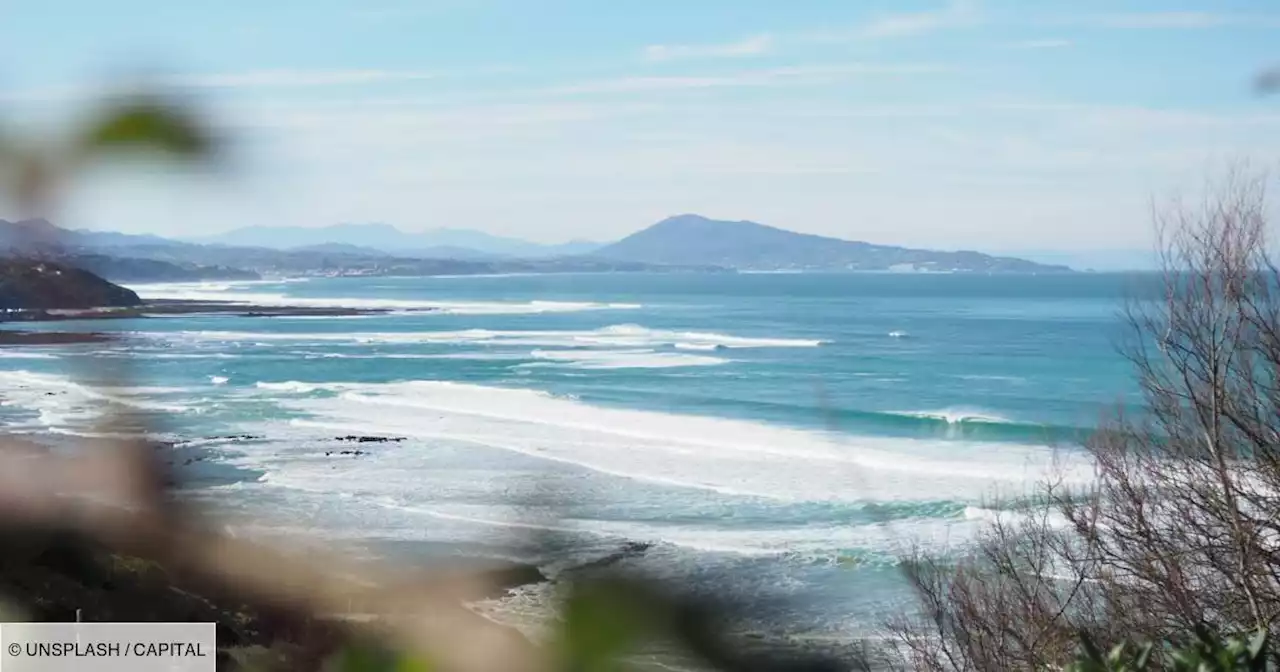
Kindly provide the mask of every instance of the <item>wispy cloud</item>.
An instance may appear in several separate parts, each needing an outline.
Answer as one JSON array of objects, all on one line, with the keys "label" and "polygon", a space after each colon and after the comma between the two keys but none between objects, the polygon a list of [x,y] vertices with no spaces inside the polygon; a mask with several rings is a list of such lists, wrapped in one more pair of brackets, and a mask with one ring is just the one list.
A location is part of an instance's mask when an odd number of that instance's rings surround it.
[{"label": "wispy cloud", "polygon": [[770,52],[775,44],[773,38],[768,34],[749,37],[735,42],[719,44],[689,45],[667,45],[661,44],[647,46],[644,50],[644,57],[650,61],[666,61],[705,58],[731,58],[757,56]]},{"label": "wispy cloud", "polygon": [[1233,26],[1280,27],[1280,15],[1270,14],[1253,14],[1198,11],[1160,11],[1151,12],[1105,14],[1088,17],[1080,22],[1098,27],[1124,29],[1203,29]]},{"label": "wispy cloud", "polygon": [[857,30],[857,35],[864,38],[889,38],[921,35],[971,24],[976,18],[976,8],[972,3],[965,0],[953,0],[944,7],[935,10],[890,14],[879,16]]},{"label": "wispy cloud", "polygon": [[724,75],[627,77],[589,82],[551,89],[551,93],[616,93],[646,91],[742,87],[756,87],[803,84],[825,84],[858,76],[884,76],[933,74],[954,70],[949,66],[934,64],[887,64],[853,63],[848,64],[781,67],[740,71]]},{"label": "wispy cloud", "polygon": [[1050,38],[1046,39],[1038,39],[1024,40],[1005,43],[1000,46],[1007,49],[1022,50],[1054,49],[1071,47],[1075,44],[1072,40],[1057,38]]},{"label": "wispy cloud", "polygon": [[951,0],[945,5],[935,9],[912,12],[886,13],[875,15],[862,24],[843,29],[817,31],[803,36],[805,40],[815,42],[844,42],[862,40],[876,40],[920,36],[972,25],[979,21],[979,12],[972,0]]},{"label": "wispy cloud", "polygon": [[92,88],[78,85],[52,85],[33,89],[0,91],[0,102],[13,103],[39,103],[62,102],[101,96],[111,91],[101,87]]},{"label": "wispy cloud", "polygon": [[286,89],[372,85],[384,83],[422,81],[441,78],[517,72],[516,68],[492,67],[453,72],[371,69],[267,69],[232,72],[181,73],[124,78],[106,83],[98,82],[90,83],[80,82],[22,90],[0,91],[0,102],[42,103],[105,98],[130,93],[160,89],[209,89],[213,90],[256,89]]},{"label": "wispy cloud", "polygon": [[417,81],[437,78],[441,74],[433,72],[369,69],[308,70],[285,69],[274,69],[237,72],[175,75],[161,78],[161,83],[169,86],[189,88],[282,88],[356,85],[403,81]]},{"label": "wispy cloud", "polygon": [[405,4],[390,4],[368,3],[351,11],[350,16],[357,20],[373,22],[381,22],[420,18],[426,16],[444,14],[474,7],[476,3],[465,0],[432,0],[428,2],[420,2]]}]

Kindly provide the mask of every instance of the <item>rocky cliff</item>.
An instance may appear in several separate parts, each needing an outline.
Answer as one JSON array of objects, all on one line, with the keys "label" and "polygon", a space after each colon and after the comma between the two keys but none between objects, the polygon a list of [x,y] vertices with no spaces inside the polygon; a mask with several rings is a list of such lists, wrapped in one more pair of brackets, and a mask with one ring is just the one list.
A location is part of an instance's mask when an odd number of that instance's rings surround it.
[{"label": "rocky cliff", "polygon": [[86,270],[48,261],[19,258],[2,258],[0,262],[0,310],[46,310],[136,306],[142,303],[135,292],[112,283]]}]

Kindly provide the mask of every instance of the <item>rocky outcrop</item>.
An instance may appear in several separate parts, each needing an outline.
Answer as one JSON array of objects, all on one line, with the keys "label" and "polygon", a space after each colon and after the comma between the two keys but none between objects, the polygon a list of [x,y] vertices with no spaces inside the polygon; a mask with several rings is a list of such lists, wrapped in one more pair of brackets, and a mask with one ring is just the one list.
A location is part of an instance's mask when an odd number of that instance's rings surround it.
[{"label": "rocky outcrop", "polygon": [[0,310],[52,310],[139,306],[143,301],[132,291],[112,283],[88,271],[63,264],[46,261],[20,258],[2,258],[0,262]]}]

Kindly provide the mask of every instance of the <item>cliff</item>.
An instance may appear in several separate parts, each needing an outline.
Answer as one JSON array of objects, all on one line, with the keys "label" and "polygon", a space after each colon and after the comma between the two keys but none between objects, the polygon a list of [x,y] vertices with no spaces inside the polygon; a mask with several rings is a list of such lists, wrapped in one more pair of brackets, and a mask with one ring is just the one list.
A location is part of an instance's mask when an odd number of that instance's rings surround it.
[{"label": "cliff", "polygon": [[112,283],[88,271],[59,263],[21,258],[0,258],[0,310],[46,310],[136,306],[142,303],[135,292]]}]

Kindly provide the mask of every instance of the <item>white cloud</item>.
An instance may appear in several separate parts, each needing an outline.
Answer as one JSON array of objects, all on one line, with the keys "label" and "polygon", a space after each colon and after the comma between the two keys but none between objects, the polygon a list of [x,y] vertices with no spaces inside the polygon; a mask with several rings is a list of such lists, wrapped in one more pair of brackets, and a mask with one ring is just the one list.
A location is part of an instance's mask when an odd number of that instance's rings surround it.
[{"label": "white cloud", "polygon": [[927,35],[947,30],[971,26],[979,22],[979,14],[976,6],[972,0],[951,0],[946,5],[936,9],[912,12],[886,13],[875,15],[864,23],[849,28],[817,31],[798,36],[801,40],[819,43],[839,43],[864,40],[876,40]]},{"label": "white cloud", "polygon": [[856,63],[848,64],[782,67],[741,71],[722,75],[709,75],[628,77],[590,82],[554,88],[551,93],[600,93],[738,87],[755,87],[802,84],[823,84],[858,76],[935,74],[952,70],[949,66],[933,64],[879,64]]},{"label": "white cloud", "polygon": [[1003,44],[1002,46],[1007,49],[1024,50],[1053,49],[1070,47],[1074,45],[1073,41],[1067,39],[1053,38],[1046,39],[1034,39],[1017,41]]},{"label": "white cloud", "polygon": [[374,105],[352,99],[341,107],[316,109],[310,101],[238,103],[245,123],[270,125],[262,160],[246,178],[251,193],[158,200],[144,191],[135,196],[139,210],[103,210],[102,203],[124,201],[116,191],[95,192],[75,214],[112,227],[135,222],[177,223],[186,232],[238,221],[273,221],[316,224],[347,220],[386,220],[407,228],[456,225],[549,240],[622,236],[671,212],[689,211],[769,222],[815,233],[930,246],[1038,248],[1111,242],[1142,245],[1147,234],[1146,198],[1154,190],[1176,186],[1184,173],[1195,175],[1208,155],[1276,154],[1280,114],[1110,107],[1070,102],[1004,101],[885,106],[771,95],[749,106],[701,95],[688,102],[645,99],[442,104],[433,102]]},{"label": "white cloud", "polygon": [[[12,91],[0,91],[0,102],[42,103],[104,98],[125,93],[151,90],[155,87],[185,89],[277,89],[367,85],[371,84],[429,80],[447,76],[448,73],[417,71],[366,69],[303,70],[298,69],[265,69],[239,72],[209,73],[187,73],[129,79],[125,78],[107,83],[78,83]],[[488,70],[476,70],[472,74],[504,71],[496,68]]]},{"label": "white cloud", "polygon": [[881,15],[856,31],[857,36],[864,38],[888,38],[914,36],[933,33],[942,30],[970,25],[976,18],[976,9],[971,3],[964,0],[953,0],[944,7],[933,10]]},{"label": "white cloud", "polygon": [[1164,11],[1157,12],[1123,13],[1098,15],[1084,20],[1086,24],[1106,28],[1129,29],[1203,29],[1233,26],[1280,27],[1280,16],[1272,15],[1229,13],[1202,11]]},{"label": "white cloud", "polygon": [[770,35],[757,35],[736,42],[704,45],[651,45],[646,47],[644,51],[645,58],[650,61],[665,61],[706,58],[732,58],[756,56],[767,53],[773,49],[774,41]]},{"label": "white cloud", "polygon": [[162,78],[161,83],[171,86],[197,88],[282,88],[336,86],[433,79],[441,75],[433,72],[366,69],[308,70],[285,69],[272,69],[239,72],[175,75]]},{"label": "white cloud", "polygon": [[110,92],[103,88],[93,88],[75,85],[52,85],[38,88],[0,92],[0,101],[11,103],[39,103],[62,102],[87,98],[104,95]]}]

